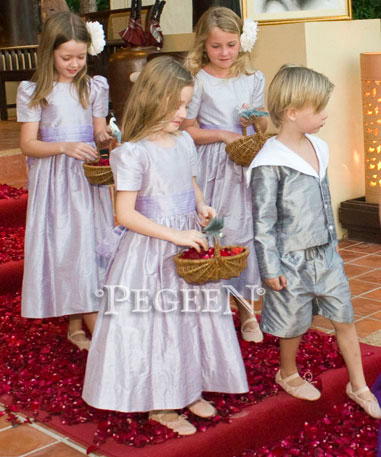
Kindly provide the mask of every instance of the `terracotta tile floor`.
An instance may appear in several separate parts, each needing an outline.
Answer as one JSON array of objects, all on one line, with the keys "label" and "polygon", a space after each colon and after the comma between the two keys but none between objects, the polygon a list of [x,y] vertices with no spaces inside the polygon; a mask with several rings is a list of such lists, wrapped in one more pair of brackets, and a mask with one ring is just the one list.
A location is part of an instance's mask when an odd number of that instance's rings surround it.
[{"label": "terracotta tile floor", "polygon": [[[342,240],[340,244],[340,253],[344,260],[346,273],[350,281],[355,317],[355,323],[360,340],[377,331],[381,330],[381,245],[377,244],[364,243],[350,240]],[[0,457],[51,457],[76,457],[86,454],[86,450],[82,447],[50,429],[37,424],[12,427],[1,417],[0,422]],[[27,179],[27,171],[24,158],[18,150],[19,144],[19,127],[15,120],[0,121],[0,183],[5,183],[16,187],[25,186]],[[333,332],[332,324],[325,318],[318,316],[314,318],[313,327],[322,331],[329,333]],[[260,312],[260,304],[256,310]]]}]

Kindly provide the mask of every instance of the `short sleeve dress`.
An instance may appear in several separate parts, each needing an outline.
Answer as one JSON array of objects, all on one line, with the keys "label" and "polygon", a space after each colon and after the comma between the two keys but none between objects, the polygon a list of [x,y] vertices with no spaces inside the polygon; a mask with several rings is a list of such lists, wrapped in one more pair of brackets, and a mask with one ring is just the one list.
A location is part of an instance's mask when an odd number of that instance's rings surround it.
[{"label": "short sleeve dress", "polygon": [[[199,398],[202,391],[237,393],[247,391],[246,375],[226,295],[218,283],[201,286],[190,285],[177,275],[173,258],[181,248],[170,242],[146,236],[127,229],[123,234],[115,257],[107,276],[102,307],[99,313],[88,357],[83,395],[86,402],[97,408],[129,412],[183,408]],[[161,148],[146,140],[124,144],[111,152],[111,163],[118,192],[122,190],[137,191],[136,209],[147,217],[161,224],[178,230],[199,229],[192,178],[196,173],[196,153],[193,141],[187,132],[177,136],[174,147]],[[208,311],[205,297],[209,294],[211,298]]]},{"label": "short sleeve dress", "polygon": [[[103,283],[106,264],[95,252],[96,246],[113,226],[112,205],[108,186],[91,186],[84,174],[82,161],[61,154],[42,158],[28,158],[29,169],[28,182],[28,203],[25,242],[25,256],[22,295],[22,316],[32,318],[41,318],[92,312],[99,310],[99,300],[94,293]],[[30,108],[29,103],[35,89],[35,83],[24,81],[19,86],[17,96],[17,118],[19,122],[38,122],[42,142],[86,142],[94,146],[93,117],[105,117],[108,112],[108,85],[106,79],[99,75],[90,80],[90,104],[86,110],[80,104],[77,93],[71,83],[55,83],[48,97],[48,105],[44,107]]]},{"label": "short sleeve dress", "polygon": [[[216,209],[218,216],[224,217],[224,234],[223,243],[229,245],[246,245],[250,251],[247,269],[238,277],[225,282],[233,286],[244,297],[251,297],[250,291],[247,286],[255,287],[260,285],[260,276],[254,249],[253,238],[253,221],[250,189],[247,188],[245,177],[246,168],[236,164],[229,158],[223,142],[219,142],[197,146],[199,172],[197,176],[197,180],[208,204]],[[187,119],[196,119],[202,129],[225,130],[243,134],[239,119],[238,110],[244,104],[249,104],[256,108],[264,108],[264,98],[265,78],[262,72],[258,71],[249,75],[241,74],[237,77],[226,79],[218,78],[211,75],[202,69],[196,76],[194,94],[188,109]]]}]

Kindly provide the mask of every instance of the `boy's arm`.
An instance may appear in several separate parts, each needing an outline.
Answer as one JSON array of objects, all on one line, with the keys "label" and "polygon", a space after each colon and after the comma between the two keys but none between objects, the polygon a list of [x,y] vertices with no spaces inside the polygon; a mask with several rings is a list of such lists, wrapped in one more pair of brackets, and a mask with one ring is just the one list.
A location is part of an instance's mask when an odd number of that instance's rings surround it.
[{"label": "boy's arm", "polygon": [[277,168],[270,166],[260,166],[253,169],[250,186],[252,195],[253,215],[255,249],[262,280],[266,280],[283,276],[280,260],[280,255],[277,246],[277,237],[276,226],[278,219],[277,198],[279,179]]}]

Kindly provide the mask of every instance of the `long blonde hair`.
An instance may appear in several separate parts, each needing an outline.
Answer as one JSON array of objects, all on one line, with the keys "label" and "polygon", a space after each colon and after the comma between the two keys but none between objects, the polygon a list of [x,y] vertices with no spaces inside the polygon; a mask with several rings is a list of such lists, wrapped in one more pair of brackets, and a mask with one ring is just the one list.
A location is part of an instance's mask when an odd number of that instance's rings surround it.
[{"label": "long blonde hair", "polygon": [[[62,44],[71,40],[84,43],[89,47],[91,43],[91,38],[88,32],[85,24],[80,17],[70,12],[59,12],[48,18],[44,26],[38,50],[37,60],[38,62],[37,69],[33,75],[31,80],[36,83],[36,87],[30,102],[30,107],[34,107],[38,105],[47,106],[47,97],[52,90],[55,75],[54,60],[54,51]],[[85,108],[88,108],[89,98],[89,83],[90,79],[87,73],[87,64],[74,76],[73,83],[78,93],[81,105]]]},{"label": "long blonde hair", "polygon": [[313,107],[317,113],[326,107],[334,86],[326,76],[311,69],[293,64],[286,64],[281,67],[274,77],[269,87],[267,104],[270,115],[273,122],[276,127],[280,127],[285,112],[290,108],[301,109],[307,107]]},{"label": "long blonde hair", "polygon": [[153,59],[146,64],[137,81],[132,88],[125,106],[121,127],[124,141],[135,142],[157,132],[161,131],[172,119],[172,117],[181,104],[181,92],[184,87],[193,86],[193,78],[189,71],[184,68],[179,62],[172,58],[167,56],[161,56]]},{"label": "long blonde hair", "polygon": [[[188,54],[185,61],[186,68],[194,75],[198,73],[203,67],[209,63],[209,59],[206,51],[205,44],[212,29],[216,27],[225,32],[236,34],[239,40],[242,32],[243,23],[241,19],[235,12],[228,8],[224,7],[212,7],[203,13],[196,25],[195,30],[195,38],[192,50]],[[237,58],[231,67],[230,75],[238,75],[242,73],[250,74],[255,71],[252,67],[250,57],[250,53],[246,52],[240,51]]]}]

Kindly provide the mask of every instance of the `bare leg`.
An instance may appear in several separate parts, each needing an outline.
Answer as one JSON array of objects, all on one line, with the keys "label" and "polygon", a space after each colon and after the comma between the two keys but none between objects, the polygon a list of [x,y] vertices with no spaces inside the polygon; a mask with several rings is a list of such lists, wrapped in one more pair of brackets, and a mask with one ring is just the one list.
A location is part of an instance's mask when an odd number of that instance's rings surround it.
[{"label": "bare leg", "polygon": [[[296,364],[296,358],[297,352],[303,335],[297,337],[291,338],[280,338],[280,372],[282,379],[286,378],[299,371]],[[290,386],[296,387],[305,383],[305,381],[299,377],[288,382]]]},{"label": "bare leg", "polygon": [[97,317],[98,312],[93,312],[95,313],[87,313],[82,315],[84,321],[87,327],[91,334],[93,334]]},{"label": "bare leg", "polygon": [[[357,334],[356,329],[353,323],[348,324],[331,321],[335,328],[337,341],[342,355],[344,359],[347,368],[352,389],[355,392],[366,385],[366,381],[364,375],[361,357],[360,347]],[[371,392],[365,392],[358,395],[364,400],[373,398]]]},{"label": "bare leg", "polygon": [[69,316],[68,333],[71,334],[77,331],[82,330],[82,317],[79,313],[78,315],[71,315]]},{"label": "bare leg", "polygon": [[263,334],[256,319],[254,308],[253,304],[248,300],[246,300],[246,306],[242,303],[237,298],[233,296],[232,299],[236,305],[238,309],[240,319],[241,327],[241,332],[242,338],[246,341],[259,343],[259,342],[263,341]]},{"label": "bare leg", "polygon": [[[254,311],[254,306],[248,299],[247,301],[251,306],[250,310],[245,307],[236,297],[233,297],[235,303],[238,309],[240,321],[241,324],[247,320],[247,319],[254,318],[256,317]],[[246,326],[250,329],[254,329],[256,326],[255,322],[251,322]]]}]

